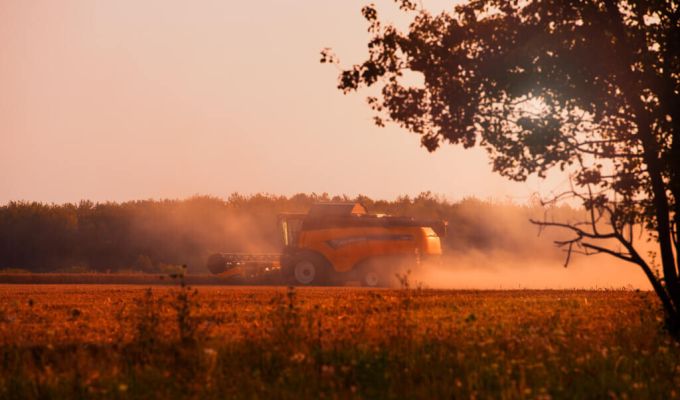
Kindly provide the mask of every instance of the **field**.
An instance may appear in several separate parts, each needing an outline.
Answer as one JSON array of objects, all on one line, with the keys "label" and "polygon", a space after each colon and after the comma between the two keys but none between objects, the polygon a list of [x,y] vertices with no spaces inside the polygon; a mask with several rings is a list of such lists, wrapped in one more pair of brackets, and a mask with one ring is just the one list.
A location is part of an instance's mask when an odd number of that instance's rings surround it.
[{"label": "field", "polygon": [[288,288],[203,286],[196,289],[185,287],[114,285],[0,285],[0,398],[385,398],[677,398],[680,381],[680,347],[661,330],[661,318],[653,293],[629,291],[453,291],[416,289],[366,290],[359,288]]},{"label": "field", "polygon": [[[115,285],[178,286],[178,281],[168,274],[130,273],[4,273],[0,273],[0,284],[96,284]],[[186,284],[195,285],[211,285],[240,284],[238,278],[232,277],[228,279],[213,275],[205,274],[191,274],[183,277]],[[249,284],[271,284],[277,280],[277,276],[266,276],[261,278],[248,280]]]},{"label": "field", "polygon": [[[176,281],[166,275],[156,274],[134,273],[20,273],[0,273],[0,284],[91,284],[146,285],[150,286],[165,285],[177,285]],[[225,283],[220,278],[213,275],[192,275],[187,277],[187,283],[194,285],[217,285]]]}]

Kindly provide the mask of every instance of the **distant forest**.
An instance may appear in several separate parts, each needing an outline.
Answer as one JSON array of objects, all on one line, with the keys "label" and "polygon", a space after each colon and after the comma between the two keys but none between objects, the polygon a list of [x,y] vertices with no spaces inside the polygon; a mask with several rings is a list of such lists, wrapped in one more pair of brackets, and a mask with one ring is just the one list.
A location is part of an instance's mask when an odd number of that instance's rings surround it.
[{"label": "distant forest", "polygon": [[501,253],[517,259],[545,257],[557,262],[562,255],[551,245],[561,232],[546,232],[538,237],[538,229],[529,223],[529,217],[542,217],[547,213],[556,219],[575,220],[580,211],[567,207],[546,209],[539,205],[522,205],[484,201],[472,198],[452,203],[426,192],[415,197],[402,196],[393,201],[373,200],[362,195],[355,198],[310,194],[298,194],[290,197],[261,194],[249,196],[234,194],[227,199],[199,196],[183,200],[149,200],[118,203],[94,203],[86,200],[76,204],[47,204],[32,202],[12,202],[0,207],[0,271],[25,270],[37,272],[62,271],[109,271],[134,270],[152,273],[162,272],[184,264],[189,265],[189,272],[206,273],[205,260],[212,252],[278,252],[282,243],[275,219],[279,212],[306,212],[313,203],[321,201],[360,201],[371,212],[427,218],[441,218],[449,221],[449,233],[443,241],[445,254],[455,260],[456,255],[474,252],[481,254]]}]

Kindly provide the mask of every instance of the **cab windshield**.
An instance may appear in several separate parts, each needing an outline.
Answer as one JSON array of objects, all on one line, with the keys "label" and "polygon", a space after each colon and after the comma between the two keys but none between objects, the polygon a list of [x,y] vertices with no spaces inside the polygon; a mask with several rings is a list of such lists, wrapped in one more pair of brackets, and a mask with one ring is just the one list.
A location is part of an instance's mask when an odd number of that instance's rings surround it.
[{"label": "cab windshield", "polygon": [[280,216],[280,225],[282,236],[284,246],[288,247],[291,246],[295,246],[297,242],[300,230],[301,230],[303,218],[300,216]]}]

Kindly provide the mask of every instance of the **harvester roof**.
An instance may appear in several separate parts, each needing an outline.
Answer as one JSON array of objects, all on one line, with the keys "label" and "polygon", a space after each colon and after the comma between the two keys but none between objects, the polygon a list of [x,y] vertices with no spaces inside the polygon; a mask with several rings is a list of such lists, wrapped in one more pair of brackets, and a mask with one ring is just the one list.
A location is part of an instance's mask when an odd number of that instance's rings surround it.
[{"label": "harvester roof", "polygon": [[321,217],[336,217],[349,216],[366,215],[368,210],[360,203],[356,202],[330,202],[326,203],[319,203],[312,205],[307,215],[312,218]]},{"label": "harvester roof", "polygon": [[303,230],[358,227],[413,227],[422,226],[431,227],[436,231],[439,236],[445,236],[447,224],[446,221],[438,220],[425,220],[402,216],[393,216],[381,214],[368,214],[366,208],[360,203],[352,203],[345,202],[341,203],[318,203],[313,205],[306,216],[304,217]]}]

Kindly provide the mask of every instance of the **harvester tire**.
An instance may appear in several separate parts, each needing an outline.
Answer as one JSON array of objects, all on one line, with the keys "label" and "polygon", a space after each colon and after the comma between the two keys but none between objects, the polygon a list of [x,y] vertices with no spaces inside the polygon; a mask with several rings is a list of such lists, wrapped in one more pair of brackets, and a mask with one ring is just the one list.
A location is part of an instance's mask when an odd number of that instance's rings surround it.
[{"label": "harvester tire", "polygon": [[362,286],[371,287],[376,287],[381,286],[382,280],[378,272],[373,269],[368,269],[365,271],[363,271],[362,278],[361,282]]},{"label": "harvester tire", "polygon": [[357,268],[358,278],[362,286],[367,287],[397,287],[396,270],[389,259],[373,258],[361,263]]},{"label": "harvester tire", "polygon": [[298,286],[310,286],[327,285],[331,283],[332,269],[330,265],[323,257],[313,254],[305,254],[294,257],[290,263],[287,274],[288,282],[293,285]]},{"label": "harvester tire", "polygon": [[227,270],[225,257],[221,254],[217,253],[209,256],[207,263],[207,267],[211,273],[216,275],[224,272]]}]

